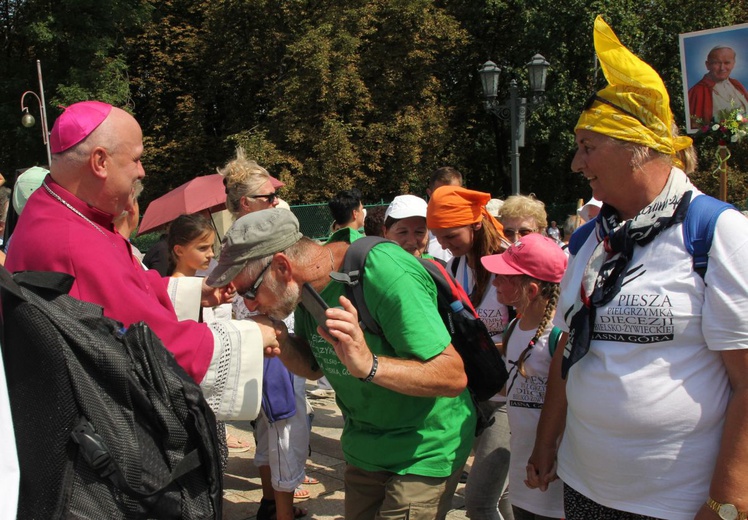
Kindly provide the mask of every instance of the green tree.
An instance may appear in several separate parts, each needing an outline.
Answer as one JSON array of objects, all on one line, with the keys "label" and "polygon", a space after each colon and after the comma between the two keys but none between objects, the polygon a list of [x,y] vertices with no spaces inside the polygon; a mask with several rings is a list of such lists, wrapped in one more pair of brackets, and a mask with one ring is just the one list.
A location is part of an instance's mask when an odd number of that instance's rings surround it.
[{"label": "green tree", "polygon": [[[111,0],[33,0],[19,1],[7,0],[0,12],[3,35],[3,58],[0,62],[0,94],[6,102],[0,110],[0,125],[10,138],[0,150],[0,166],[17,168],[47,163],[38,128],[30,130],[19,128],[20,114],[18,100],[24,90],[38,91],[35,62],[38,58],[42,63],[50,129],[60,110],[55,107],[89,99],[96,99],[122,106],[130,106],[130,92],[124,36],[144,21],[148,14],[147,6],[141,1]],[[38,120],[38,109],[29,97]]]},{"label": "green tree", "polygon": [[[551,62],[544,104],[534,107],[527,121],[526,146],[521,150],[522,192],[533,192],[548,203],[570,202],[590,194],[581,176],[569,173],[574,147],[573,128],[586,98],[605,83],[593,57],[592,22],[601,13],[625,44],[660,72],[668,87],[677,122],[684,122],[678,39],[680,33],[739,23],[748,15],[747,0],[715,5],[696,0],[584,0],[493,0],[471,1],[385,0],[355,1],[182,0],[6,0],[0,3],[0,29],[3,58],[0,62],[0,128],[5,146],[0,148],[0,168],[7,169],[43,162],[45,156],[38,129],[20,128],[18,99],[24,90],[36,88],[34,59],[42,59],[51,123],[60,111],[51,107],[84,99],[101,99],[130,109],[142,124],[146,143],[146,191],[143,204],[197,175],[211,173],[230,158],[238,144],[288,185],[282,195],[292,202],[322,202],[343,187],[361,187],[367,200],[387,199],[401,192],[423,193],[429,172],[447,163],[463,171],[468,186],[505,197],[509,188],[509,125],[484,112],[477,68],[489,58],[502,67],[501,92],[513,78],[527,92],[524,64],[538,52]],[[702,165],[693,178],[704,189],[714,194],[714,142],[696,137]],[[730,161],[731,192],[737,201],[745,197],[744,151],[737,146]]]}]

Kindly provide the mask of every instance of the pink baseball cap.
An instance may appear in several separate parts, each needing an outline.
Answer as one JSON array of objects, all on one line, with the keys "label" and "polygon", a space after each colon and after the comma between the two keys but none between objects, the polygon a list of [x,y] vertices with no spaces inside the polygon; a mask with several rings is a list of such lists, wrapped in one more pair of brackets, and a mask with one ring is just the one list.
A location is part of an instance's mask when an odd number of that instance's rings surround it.
[{"label": "pink baseball cap", "polygon": [[481,261],[484,267],[490,272],[501,275],[520,275],[524,274],[545,282],[560,283],[566,269],[568,260],[566,254],[555,241],[538,233],[531,233],[521,238],[510,246],[504,253],[482,257]]},{"label": "pink baseball cap", "polygon": [[273,188],[277,189],[285,186],[285,183],[272,176],[269,176],[269,179]]},{"label": "pink baseball cap", "polygon": [[81,142],[88,136],[106,119],[113,107],[108,104],[96,101],[84,101],[68,106],[55,122],[50,135],[50,141],[51,153],[55,154],[63,152]]}]

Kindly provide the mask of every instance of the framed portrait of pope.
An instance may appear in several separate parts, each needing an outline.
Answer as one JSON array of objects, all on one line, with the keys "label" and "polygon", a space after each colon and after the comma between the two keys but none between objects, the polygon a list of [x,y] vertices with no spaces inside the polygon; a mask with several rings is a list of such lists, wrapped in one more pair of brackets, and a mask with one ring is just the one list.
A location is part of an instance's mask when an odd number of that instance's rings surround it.
[{"label": "framed portrait of pope", "polygon": [[686,114],[687,133],[694,133],[724,119],[735,116],[736,111],[748,117],[748,47],[748,23],[732,26],[679,34],[680,51]]}]

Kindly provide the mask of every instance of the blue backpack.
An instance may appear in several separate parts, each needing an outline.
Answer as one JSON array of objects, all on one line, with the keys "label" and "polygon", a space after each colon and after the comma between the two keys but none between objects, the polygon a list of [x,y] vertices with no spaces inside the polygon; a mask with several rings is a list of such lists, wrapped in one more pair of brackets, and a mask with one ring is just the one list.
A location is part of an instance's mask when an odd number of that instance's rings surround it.
[{"label": "blue backpack", "polygon": [[[684,241],[687,249],[693,260],[694,271],[704,278],[708,264],[708,255],[712,243],[717,220],[720,214],[728,209],[736,209],[732,205],[706,195],[699,195],[690,202],[683,224]],[[572,255],[576,255],[595,228],[596,218],[579,227],[572,235],[569,242],[569,251]]]}]

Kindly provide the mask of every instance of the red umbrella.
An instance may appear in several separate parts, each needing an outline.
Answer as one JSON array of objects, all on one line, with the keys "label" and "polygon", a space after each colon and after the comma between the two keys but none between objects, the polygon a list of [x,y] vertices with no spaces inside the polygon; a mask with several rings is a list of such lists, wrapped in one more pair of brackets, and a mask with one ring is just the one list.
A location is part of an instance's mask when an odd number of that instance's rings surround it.
[{"label": "red umbrella", "polygon": [[[172,221],[182,214],[191,214],[206,210],[212,213],[226,209],[226,196],[223,178],[220,174],[213,174],[194,178],[164,195],[150,202],[140,223],[138,235],[144,234]],[[275,188],[285,185],[280,181],[271,176],[271,182]]]},{"label": "red umbrella", "polygon": [[226,195],[222,177],[219,173],[195,178],[154,200],[150,202],[141,221],[138,234],[144,234],[172,221],[182,214],[192,214],[206,209],[212,212],[219,211],[226,208]]}]

